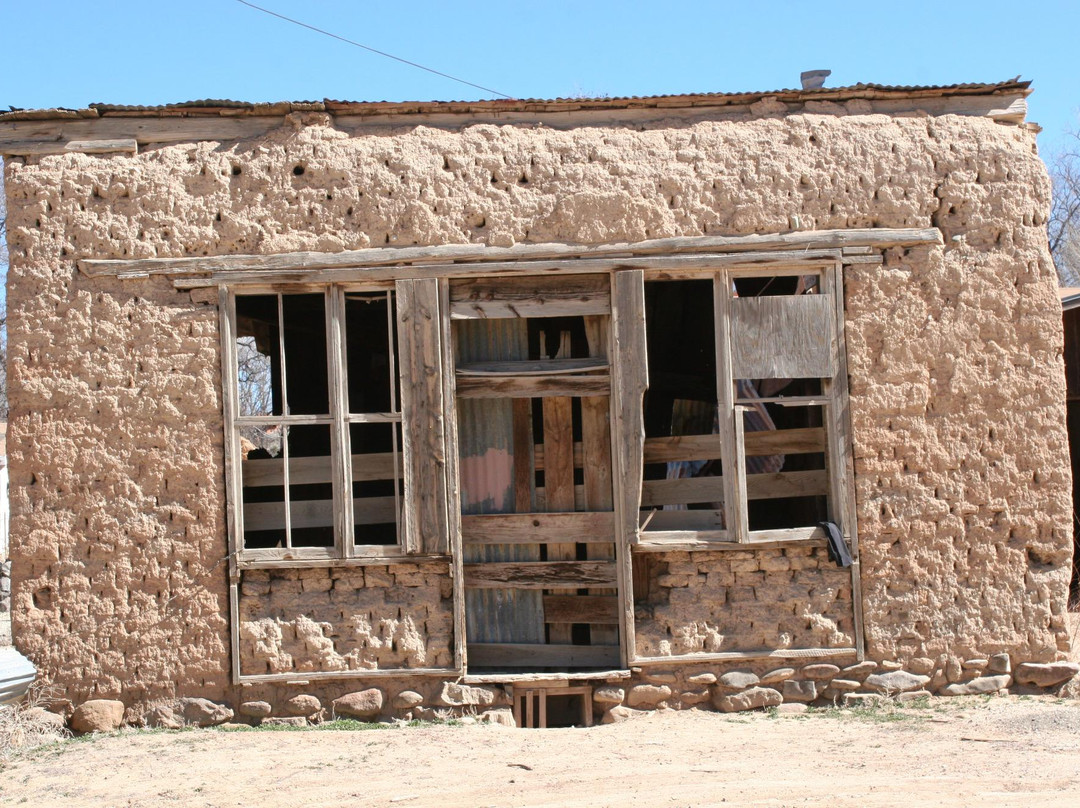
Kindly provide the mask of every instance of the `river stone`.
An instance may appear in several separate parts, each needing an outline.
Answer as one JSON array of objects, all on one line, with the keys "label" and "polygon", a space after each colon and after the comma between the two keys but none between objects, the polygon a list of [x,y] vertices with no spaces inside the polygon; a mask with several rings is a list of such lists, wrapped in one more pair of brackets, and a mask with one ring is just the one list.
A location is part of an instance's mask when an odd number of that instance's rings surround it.
[{"label": "river stone", "polygon": [[415,691],[406,690],[397,694],[392,700],[392,705],[395,709],[402,710],[407,710],[417,706],[423,703],[423,696]]},{"label": "river stone", "polygon": [[1004,674],[1011,673],[1011,660],[1009,654],[1005,653],[992,655],[989,659],[987,669],[991,674]]},{"label": "river stone", "polygon": [[511,709],[507,707],[500,707],[487,710],[480,714],[478,718],[480,723],[487,723],[500,725],[513,728],[517,726]]},{"label": "river stone", "polygon": [[1054,662],[1052,663],[1023,663],[1017,666],[1015,673],[1016,681],[1023,684],[1032,684],[1041,687],[1050,687],[1065,682],[1080,672],[1080,664],[1072,662]]},{"label": "river stone", "polygon": [[712,672],[705,672],[696,674],[687,678],[687,683],[697,685],[711,685],[717,683],[717,677]]},{"label": "river stone", "polygon": [[817,663],[804,666],[800,671],[800,676],[805,679],[820,680],[829,679],[839,674],[840,670],[838,666],[827,663]]},{"label": "river stone", "polygon": [[762,675],[759,682],[760,685],[765,685],[777,683],[787,680],[793,677],[795,673],[795,668],[780,668],[768,672]]},{"label": "river stone", "polygon": [[784,701],[799,702],[810,702],[817,698],[817,684],[812,680],[787,680],[783,682],[782,691]]},{"label": "river stone", "polygon": [[265,701],[249,701],[241,704],[239,708],[239,713],[250,718],[267,718],[272,712],[272,708],[271,704]]},{"label": "river stone", "polygon": [[713,697],[713,703],[716,708],[724,712],[733,712],[770,707],[779,706],[783,700],[781,693],[775,689],[762,687],[753,687],[738,693],[724,693],[718,690]]},{"label": "river stone", "polygon": [[182,715],[177,713],[177,708],[172,705],[157,705],[146,712],[143,717],[143,724],[147,727],[151,728],[172,729],[181,729],[186,725]]},{"label": "river stone", "polygon": [[830,681],[829,686],[833,689],[839,691],[854,691],[859,689],[862,685],[859,681],[855,680],[837,678]]},{"label": "river stone", "polygon": [[698,704],[709,701],[710,695],[708,688],[695,691],[683,691],[679,696],[680,702],[685,705],[691,705]]},{"label": "river stone", "polygon": [[887,672],[897,671],[903,668],[903,664],[901,662],[893,660],[884,660],[880,662],[880,667]]},{"label": "river stone", "polygon": [[944,695],[951,696],[974,695],[994,693],[1009,686],[1012,677],[1007,674],[978,677],[967,682],[950,684],[939,690]]},{"label": "river stone", "polygon": [[738,670],[725,673],[718,678],[718,685],[724,688],[736,690],[740,690],[758,685],[761,679],[753,672],[746,670]]},{"label": "river stone", "polygon": [[915,674],[900,670],[879,674],[872,674],[866,678],[864,683],[866,687],[879,693],[890,694],[900,693],[923,688],[930,680],[929,676]]},{"label": "river stone", "polygon": [[917,657],[910,660],[907,664],[907,669],[918,675],[928,675],[935,669],[935,661],[927,657]]},{"label": "river stone", "polygon": [[961,665],[962,669],[969,671],[974,670],[980,672],[986,668],[989,662],[986,658],[974,658],[963,661]]},{"label": "river stone", "polygon": [[840,671],[844,678],[862,680],[879,667],[876,662],[867,660],[844,668]]},{"label": "river stone", "polygon": [[347,694],[334,700],[332,704],[335,715],[341,715],[356,718],[371,718],[377,716],[383,708],[384,698],[383,692],[377,688],[369,688],[364,690]]},{"label": "river stone", "polygon": [[620,704],[624,701],[625,693],[624,689],[617,687],[607,686],[605,687],[600,687],[594,690],[592,699],[594,703],[605,704]]},{"label": "river stone", "polygon": [[617,705],[606,712],[603,717],[601,723],[606,724],[618,723],[648,714],[647,711],[637,710],[621,705]]},{"label": "river stone", "polygon": [[447,681],[435,701],[438,705],[448,707],[461,707],[466,706],[487,707],[508,704],[509,702],[504,690],[500,688],[477,686],[470,686]]},{"label": "river stone", "polygon": [[671,688],[665,685],[637,685],[629,690],[627,697],[627,705],[633,708],[646,707],[654,707],[671,696],[672,692]]},{"label": "river stone", "polygon": [[124,711],[124,704],[119,700],[95,699],[84,702],[76,708],[70,719],[71,728],[77,732],[84,733],[113,731],[119,729],[123,721]]},{"label": "river stone", "polygon": [[305,694],[301,694],[288,699],[285,703],[284,710],[288,715],[295,716],[309,717],[318,713],[322,706],[320,701],[317,697]]},{"label": "river stone", "polygon": [[225,706],[203,698],[181,698],[178,703],[179,709],[183,717],[185,724],[194,726],[203,727],[215,726],[232,720],[234,716],[233,710]]}]

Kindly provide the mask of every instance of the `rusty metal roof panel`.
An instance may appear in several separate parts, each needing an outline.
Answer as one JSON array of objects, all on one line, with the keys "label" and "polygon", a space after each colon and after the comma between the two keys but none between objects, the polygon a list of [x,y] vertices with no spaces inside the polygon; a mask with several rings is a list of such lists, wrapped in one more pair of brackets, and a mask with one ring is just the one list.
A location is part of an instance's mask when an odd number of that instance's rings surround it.
[{"label": "rusty metal roof panel", "polygon": [[942,85],[892,85],[865,83],[836,87],[730,92],[720,92],[609,97],[452,100],[446,101],[354,101],[327,99],[320,101],[247,102],[228,99],[205,99],[158,105],[127,105],[95,103],[82,110],[56,109],[27,110],[12,108],[10,112],[0,113],[0,120],[38,120],[106,116],[161,117],[207,115],[275,115],[295,111],[324,111],[342,114],[416,114],[428,112],[447,112],[465,114],[475,111],[553,111],[634,107],[668,107],[721,106],[750,103],[769,97],[791,102],[806,100],[847,100],[859,98],[921,98],[954,95],[1030,94],[1030,82],[1017,79],[988,83],[971,82]]}]

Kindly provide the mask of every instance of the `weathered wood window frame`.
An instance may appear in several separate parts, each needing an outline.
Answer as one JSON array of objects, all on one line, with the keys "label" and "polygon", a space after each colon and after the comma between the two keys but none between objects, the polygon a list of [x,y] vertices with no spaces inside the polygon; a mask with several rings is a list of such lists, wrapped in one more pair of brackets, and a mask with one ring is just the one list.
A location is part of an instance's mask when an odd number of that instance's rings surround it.
[{"label": "weathered wood window frame", "polygon": [[[444,557],[448,549],[445,498],[444,437],[437,428],[442,416],[441,330],[437,282],[433,279],[390,282],[220,287],[227,462],[228,516],[231,549],[238,567],[302,566],[381,562],[419,556]],[[324,296],[327,356],[328,414],[298,415],[287,411],[287,380],[281,385],[286,402],[280,415],[240,415],[238,405],[237,298],[253,295],[277,295],[279,302],[290,294],[314,294]],[[330,455],[334,538],[332,547],[289,547],[289,470],[292,465],[286,447],[281,460],[286,546],[267,548],[245,547],[244,456],[239,439],[242,426],[327,426],[332,434]],[[345,303],[348,294],[385,295],[389,352],[388,384],[390,405],[388,412],[354,412],[350,410]],[[354,467],[355,457],[343,448],[351,445],[350,430],[358,425],[386,424],[391,427],[394,524],[398,541],[391,544],[357,544],[354,539],[354,521],[360,500],[353,499],[353,483],[366,477]],[[284,322],[279,318],[279,349],[284,367]],[[436,502],[424,493],[437,490]]]},{"label": "weathered wood window frame", "polygon": [[[740,316],[732,310],[740,299],[733,292],[735,282],[740,278],[810,276],[819,277],[819,297],[829,310],[824,326],[832,332],[823,337],[829,344],[828,370],[821,373],[821,394],[759,400],[793,406],[819,406],[823,409],[824,449],[827,481],[828,520],[838,524],[849,542],[854,536],[855,515],[851,484],[850,435],[847,420],[846,352],[844,340],[842,268],[839,260],[799,261],[793,257],[790,263],[749,264],[687,270],[644,270],[640,282],[704,280],[712,281],[717,395],[719,413],[717,435],[723,470],[723,496],[726,525],[720,529],[691,529],[649,530],[640,524],[630,532],[637,551],[721,549],[732,544],[756,546],[823,539],[823,530],[816,526],[751,531],[747,516],[746,433],[742,424],[746,401],[736,398],[735,384],[748,360],[732,353],[746,342],[743,353],[754,350],[749,341],[739,339]],[[640,480],[646,463],[681,458],[670,439],[643,438],[641,456],[634,462]],[[648,485],[645,481],[638,503],[639,508],[649,503]],[[744,298],[759,302],[790,300],[794,297]]]}]

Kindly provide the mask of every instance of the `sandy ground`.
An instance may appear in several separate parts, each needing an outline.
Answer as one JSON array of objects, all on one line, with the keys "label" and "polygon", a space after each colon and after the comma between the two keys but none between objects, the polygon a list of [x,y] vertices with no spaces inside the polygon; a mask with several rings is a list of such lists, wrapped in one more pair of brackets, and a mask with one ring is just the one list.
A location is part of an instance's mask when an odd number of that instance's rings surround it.
[{"label": "sandy ground", "polygon": [[438,806],[442,808],[494,806],[690,806],[737,805],[798,806],[990,805],[1055,806],[1080,805],[1080,702],[1016,697],[935,701],[931,707],[859,714],[835,710],[802,716],[726,715],[696,711],[659,713],[592,729],[517,730],[496,726],[424,726],[362,731],[251,732],[245,731],[130,732],[53,745],[16,758],[0,770],[0,805],[55,806],[300,806]]}]

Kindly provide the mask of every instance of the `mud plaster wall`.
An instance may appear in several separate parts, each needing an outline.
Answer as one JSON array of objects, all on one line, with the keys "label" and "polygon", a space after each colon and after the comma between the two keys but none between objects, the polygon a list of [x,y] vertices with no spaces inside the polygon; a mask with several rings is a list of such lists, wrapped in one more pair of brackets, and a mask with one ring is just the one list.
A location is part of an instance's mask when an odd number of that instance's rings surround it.
[{"label": "mud plaster wall", "polygon": [[635,599],[636,651],[641,656],[677,656],[690,653],[782,649],[854,647],[854,634],[850,573],[829,561],[826,548],[795,548],[752,551],[659,553],[651,560],[648,596]]},{"label": "mud plaster wall", "polygon": [[446,564],[400,564],[392,565],[330,569],[248,570],[242,574],[240,605],[240,653],[242,674],[255,674],[330,671],[453,667],[453,588]]},{"label": "mud plaster wall", "polygon": [[743,121],[560,130],[483,124],[451,131],[415,126],[350,137],[334,129],[329,115],[292,116],[280,130],[260,140],[149,147],[134,157],[71,154],[8,161],[10,451],[16,642],[50,678],[82,695],[219,695],[228,688],[221,429],[215,310],[173,290],[167,281],[92,281],[77,272],[75,259],[322,250],[410,244],[633,241],[654,237],[762,233],[811,228],[939,226],[946,236],[946,248],[890,255],[887,265],[847,271],[848,333],[858,497],[870,655],[877,658],[932,653],[939,648],[1008,648],[1021,657],[1048,658],[1063,645],[1069,509],[1059,306],[1044,230],[1050,188],[1030,131],[975,118],[867,115],[856,102],[788,116],[765,100]]}]

